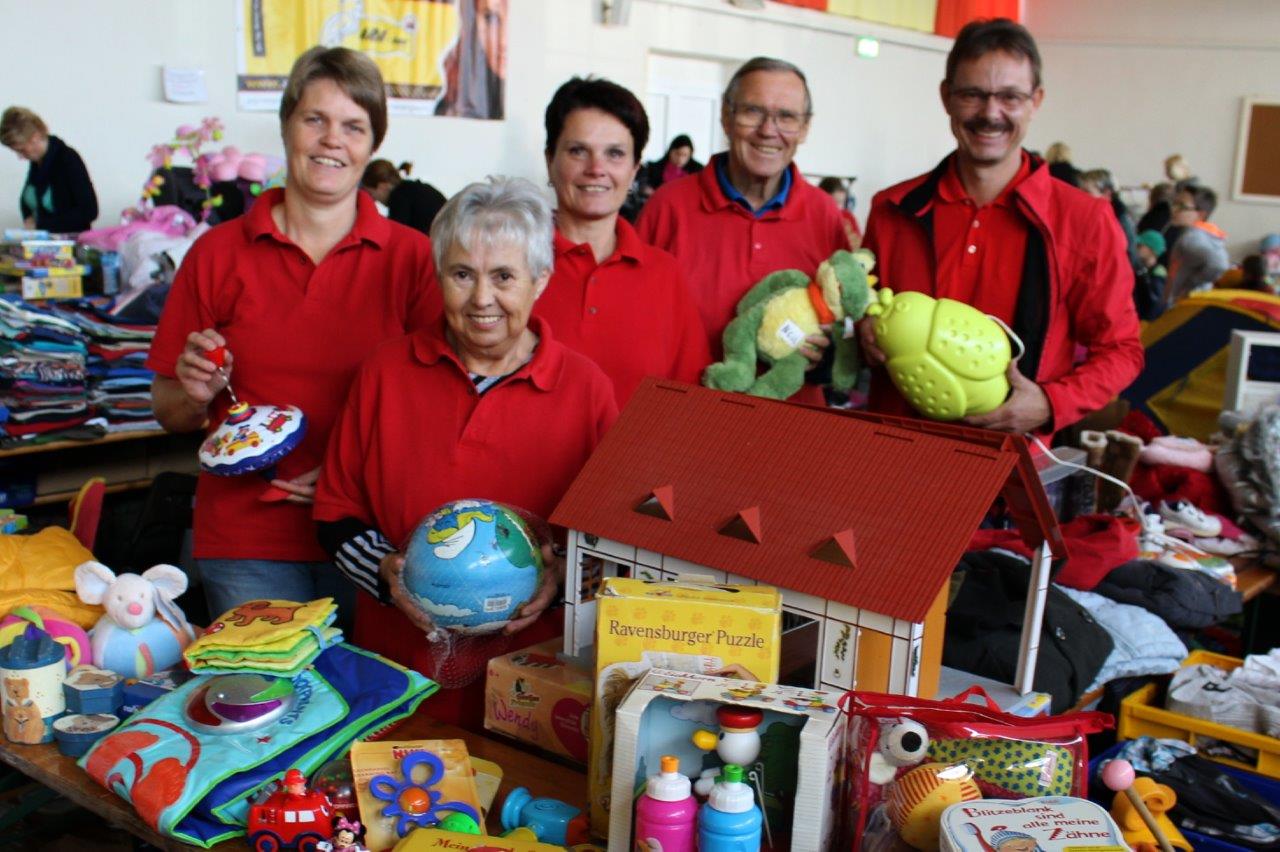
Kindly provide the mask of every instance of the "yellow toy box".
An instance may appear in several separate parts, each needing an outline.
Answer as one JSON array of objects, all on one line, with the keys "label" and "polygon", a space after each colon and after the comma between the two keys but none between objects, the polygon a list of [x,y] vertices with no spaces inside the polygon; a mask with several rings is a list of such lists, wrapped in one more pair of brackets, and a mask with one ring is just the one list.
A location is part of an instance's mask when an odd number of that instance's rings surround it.
[{"label": "yellow toy box", "polygon": [[491,659],[487,668],[484,727],[488,730],[504,734],[583,764],[587,761],[587,738],[592,679],[589,671],[561,660],[556,656],[562,641],[554,639],[543,644]]},{"label": "yellow toy box", "polygon": [[416,828],[395,845],[393,852],[434,852],[438,850],[475,850],[479,852],[563,852],[563,847],[516,837],[506,838],[458,833],[435,828]]},{"label": "yellow toy box", "polygon": [[606,578],[597,599],[595,691],[592,709],[588,773],[590,818],[593,834],[608,836],[615,711],[633,684],[654,667],[707,675],[720,674],[769,684],[778,679],[782,613],[781,593],[774,587],[721,584],[697,581],[686,577],[673,582],[617,578]]},{"label": "yellow toy box", "polygon": [[[350,757],[358,807],[366,830],[365,846],[374,850],[389,849],[413,826],[412,813],[417,813],[412,803],[429,801],[433,807],[466,813],[468,809],[483,822],[482,804],[465,742],[459,739],[439,740],[355,742],[351,748]],[[433,755],[439,762],[427,761],[424,755]],[[448,803],[458,804],[456,808],[446,809]]]}]

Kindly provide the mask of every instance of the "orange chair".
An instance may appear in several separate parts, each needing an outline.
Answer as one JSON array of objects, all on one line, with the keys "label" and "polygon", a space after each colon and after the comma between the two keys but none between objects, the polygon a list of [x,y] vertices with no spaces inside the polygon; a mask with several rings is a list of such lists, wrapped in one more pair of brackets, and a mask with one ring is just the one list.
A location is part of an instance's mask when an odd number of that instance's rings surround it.
[{"label": "orange chair", "polygon": [[79,542],[88,550],[93,550],[100,521],[106,488],[105,478],[94,477],[86,481],[69,504],[70,530]]}]

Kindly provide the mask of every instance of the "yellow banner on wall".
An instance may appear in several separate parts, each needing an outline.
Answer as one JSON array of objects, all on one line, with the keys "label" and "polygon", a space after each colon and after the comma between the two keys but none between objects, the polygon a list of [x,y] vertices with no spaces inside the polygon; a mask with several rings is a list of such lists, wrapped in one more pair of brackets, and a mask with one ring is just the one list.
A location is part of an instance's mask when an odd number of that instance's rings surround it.
[{"label": "yellow banner on wall", "polygon": [[454,115],[478,118],[502,118],[505,71],[507,0],[240,0],[237,98],[241,110],[275,110],[295,59],[313,45],[340,46],[363,52],[377,63],[386,85],[390,111],[397,114]]},{"label": "yellow banner on wall", "polygon": [[829,0],[827,11],[834,14],[900,27],[932,33],[934,31],[937,6],[937,0]]}]

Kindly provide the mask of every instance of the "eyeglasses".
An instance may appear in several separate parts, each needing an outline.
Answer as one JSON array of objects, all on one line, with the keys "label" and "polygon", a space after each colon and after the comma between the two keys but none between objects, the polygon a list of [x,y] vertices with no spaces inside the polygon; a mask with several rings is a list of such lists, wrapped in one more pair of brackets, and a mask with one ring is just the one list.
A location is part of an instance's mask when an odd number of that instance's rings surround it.
[{"label": "eyeglasses", "polygon": [[1176,202],[1172,204],[1172,210],[1176,212],[1179,211],[1185,211],[1197,209],[1193,203]]},{"label": "eyeglasses", "polygon": [[779,132],[783,134],[793,134],[799,132],[808,121],[810,114],[784,110],[770,110],[754,104],[731,105],[735,125],[744,129],[755,129],[761,127],[767,120],[773,120]]},{"label": "eyeglasses", "polygon": [[1000,107],[1009,110],[1016,110],[1022,108],[1034,97],[1034,93],[1030,93],[1014,90],[989,91],[978,88],[963,88],[950,90],[950,96],[961,106],[967,108],[980,108],[985,106],[988,100],[994,98]]}]

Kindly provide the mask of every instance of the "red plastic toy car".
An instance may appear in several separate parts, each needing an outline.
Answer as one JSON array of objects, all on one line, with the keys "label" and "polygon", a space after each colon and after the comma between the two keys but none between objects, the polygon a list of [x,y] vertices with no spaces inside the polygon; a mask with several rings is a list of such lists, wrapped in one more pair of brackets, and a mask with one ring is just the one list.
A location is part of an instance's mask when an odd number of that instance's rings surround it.
[{"label": "red plastic toy car", "polygon": [[308,852],[314,852],[318,843],[327,839],[332,832],[333,810],[328,799],[323,793],[307,791],[305,778],[299,770],[291,769],[284,776],[283,787],[270,795],[266,800],[251,807],[247,827],[248,840],[255,852],[274,852],[281,849],[294,848]]}]

